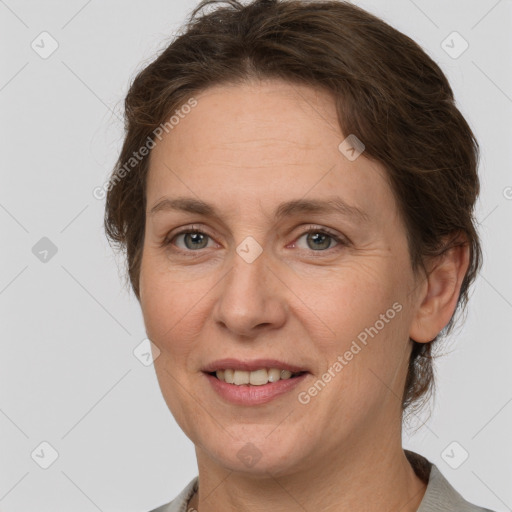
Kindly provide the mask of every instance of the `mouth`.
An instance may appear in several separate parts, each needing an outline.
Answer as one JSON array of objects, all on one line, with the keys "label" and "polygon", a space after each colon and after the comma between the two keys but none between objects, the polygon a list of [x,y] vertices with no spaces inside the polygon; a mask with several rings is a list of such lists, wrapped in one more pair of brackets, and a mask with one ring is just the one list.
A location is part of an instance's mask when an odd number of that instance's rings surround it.
[{"label": "mouth", "polygon": [[299,366],[275,359],[267,359],[245,360],[230,358],[213,361],[201,369],[209,386],[222,400],[238,406],[253,406],[262,405],[279,398],[283,400],[291,396],[291,392],[312,374],[306,366]]}]

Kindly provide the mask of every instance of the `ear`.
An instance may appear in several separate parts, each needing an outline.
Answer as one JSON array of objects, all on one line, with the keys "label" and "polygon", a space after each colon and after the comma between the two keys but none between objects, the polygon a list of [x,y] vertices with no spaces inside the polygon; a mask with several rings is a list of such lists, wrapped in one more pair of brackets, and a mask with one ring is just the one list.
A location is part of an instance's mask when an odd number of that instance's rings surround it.
[{"label": "ear", "polygon": [[412,322],[409,335],[415,342],[424,343],[432,341],[449,322],[455,310],[459,296],[462,282],[466,274],[469,264],[469,247],[465,238],[458,237],[456,244],[439,256],[432,258],[427,265],[426,283],[421,288],[421,293],[418,297],[417,307]]}]

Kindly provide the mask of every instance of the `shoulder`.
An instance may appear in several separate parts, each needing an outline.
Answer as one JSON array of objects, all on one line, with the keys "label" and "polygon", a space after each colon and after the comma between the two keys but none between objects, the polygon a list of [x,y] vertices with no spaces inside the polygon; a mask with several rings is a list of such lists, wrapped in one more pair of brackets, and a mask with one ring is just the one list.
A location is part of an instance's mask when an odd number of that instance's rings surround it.
[{"label": "shoulder", "polygon": [[150,511],[151,512],[187,512],[187,505],[189,500],[192,496],[194,492],[197,488],[198,482],[198,476],[191,480],[183,490],[170,502]]},{"label": "shoulder", "polygon": [[428,481],[425,494],[417,512],[494,512],[490,510],[473,504],[464,499],[462,495],[451,485],[435,464],[432,463],[422,456],[413,452],[406,453],[406,454],[413,467],[419,476]]}]

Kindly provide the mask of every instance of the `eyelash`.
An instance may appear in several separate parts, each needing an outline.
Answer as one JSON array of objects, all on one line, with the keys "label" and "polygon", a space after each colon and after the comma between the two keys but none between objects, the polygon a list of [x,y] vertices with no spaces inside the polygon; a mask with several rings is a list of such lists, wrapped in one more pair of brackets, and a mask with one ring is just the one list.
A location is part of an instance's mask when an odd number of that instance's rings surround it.
[{"label": "eyelash", "polygon": [[[317,251],[310,250],[310,252],[317,253],[324,253],[344,247],[349,245],[349,241],[340,237],[326,229],[317,227],[312,225],[297,238],[297,240],[308,234],[312,233],[326,235],[334,240],[337,244],[335,247]],[[192,227],[186,228],[174,234],[170,238],[168,237],[164,239],[161,245],[162,247],[167,248],[171,246],[173,241],[180,235],[185,234],[192,234],[196,233],[205,235],[212,239],[214,238],[203,230],[197,228],[193,226]],[[192,253],[198,253],[199,256],[203,249],[193,250],[185,250],[177,248],[172,251],[179,253],[189,255]]]}]

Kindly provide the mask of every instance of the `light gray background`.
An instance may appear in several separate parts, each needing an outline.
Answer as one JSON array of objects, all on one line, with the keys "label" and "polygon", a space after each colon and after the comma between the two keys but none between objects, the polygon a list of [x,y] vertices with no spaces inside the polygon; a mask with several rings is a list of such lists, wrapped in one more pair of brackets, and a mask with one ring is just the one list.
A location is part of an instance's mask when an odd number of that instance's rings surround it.
[{"label": "light gray background", "polygon": [[[122,284],[123,261],[115,257],[102,234],[103,202],[92,197],[92,189],[105,183],[122,143],[122,103],[131,79],[166,43],[196,4],[195,0],[112,1],[37,1],[0,0],[1,67],[0,71],[1,149],[0,227],[2,244],[0,272],[1,355],[0,360],[0,509],[4,512],[38,512],[146,511],[174,497],[197,472],[193,445],[177,426],[163,401],[152,366],[144,366],[132,353],[146,336],[138,303]],[[475,287],[466,324],[451,340],[437,366],[438,392],[430,417],[417,418],[417,425],[427,421],[417,433],[404,433],[404,445],[429,457],[467,499],[498,511],[512,510],[512,402],[510,321],[512,317],[511,244],[512,197],[511,150],[512,81],[511,62],[512,1],[508,0],[454,1],[371,0],[354,2],[376,14],[417,41],[441,66],[452,84],[460,108],[474,130],[482,148],[481,172],[482,194],[477,210],[486,263]],[[44,60],[30,45],[45,30],[60,44],[52,55]],[[469,48],[455,60],[440,45],[455,30],[469,43]],[[58,252],[43,263],[31,250],[42,237],[50,238]],[[43,443],[48,442],[60,455],[47,470],[39,466],[50,453]],[[461,446],[470,456],[457,470],[445,461],[461,458]]]}]

